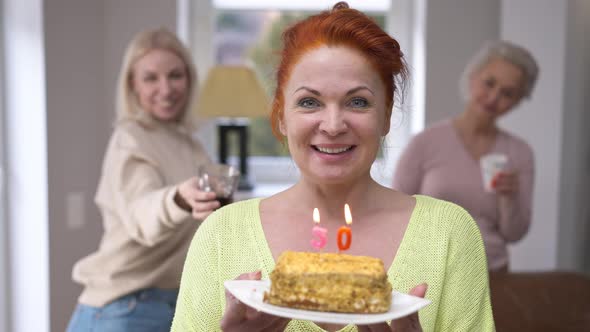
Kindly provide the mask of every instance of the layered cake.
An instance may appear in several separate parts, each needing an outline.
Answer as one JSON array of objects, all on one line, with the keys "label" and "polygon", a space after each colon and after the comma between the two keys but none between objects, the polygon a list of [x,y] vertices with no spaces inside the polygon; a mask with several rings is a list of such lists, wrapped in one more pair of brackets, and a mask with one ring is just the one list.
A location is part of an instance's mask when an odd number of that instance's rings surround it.
[{"label": "layered cake", "polygon": [[392,288],[387,278],[383,263],[380,259],[363,256],[354,256],[342,254],[299,252],[285,251],[279,258],[275,268],[270,275],[271,284],[270,291],[264,294],[264,301],[279,306],[318,311],[353,313],[377,313],[386,312],[390,309]]}]

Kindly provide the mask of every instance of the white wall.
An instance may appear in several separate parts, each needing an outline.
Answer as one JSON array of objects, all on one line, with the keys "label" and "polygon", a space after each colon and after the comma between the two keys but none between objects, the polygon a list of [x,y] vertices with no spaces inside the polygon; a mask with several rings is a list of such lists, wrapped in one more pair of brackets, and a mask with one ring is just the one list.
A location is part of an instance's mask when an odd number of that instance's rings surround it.
[{"label": "white wall", "polygon": [[567,3],[562,1],[544,0],[520,0],[518,1],[503,1],[501,18],[502,22],[501,34],[502,38],[522,45],[531,51],[539,63],[540,76],[531,101],[524,101],[519,108],[509,114],[503,119],[502,124],[506,129],[518,134],[531,145],[535,153],[536,171],[533,205],[533,221],[529,232],[524,239],[511,248],[511,263],[515,270],[527,270],[552,269],[557,268],[559,204],[561,159],[563,139],[565,66],[566,52]]}]

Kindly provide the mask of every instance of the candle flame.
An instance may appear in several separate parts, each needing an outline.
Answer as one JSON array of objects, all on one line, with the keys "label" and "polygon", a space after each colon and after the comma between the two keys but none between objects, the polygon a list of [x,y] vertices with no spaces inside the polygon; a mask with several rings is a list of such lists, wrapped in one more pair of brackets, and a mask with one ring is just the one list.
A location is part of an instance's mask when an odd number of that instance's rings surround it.
[{"label": "candle flame", "polygon": [[344,208],[345,220],[347,225],[351,225],[352,223],[352,218],[349,205],[347,204],[345,204]]},{"label": "candle flame", "polygon": [[313,213],[313,221],[317,224],[321,223],[320,222],[320,216],[318,208],[314,208]]}]

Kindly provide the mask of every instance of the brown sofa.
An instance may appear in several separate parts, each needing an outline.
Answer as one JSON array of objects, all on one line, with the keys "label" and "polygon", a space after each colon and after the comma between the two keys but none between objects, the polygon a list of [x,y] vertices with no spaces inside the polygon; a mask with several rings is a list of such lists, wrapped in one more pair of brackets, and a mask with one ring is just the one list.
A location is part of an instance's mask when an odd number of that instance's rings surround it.
[{"label": "brown sofa", "polygon": [[579,274],[564,272],[541,272],[539,273],[505,273],[491,274],[490,279],[491,298],[497,332],[511,331],[534,331],[538,332],[549,331],[590,331],[590,278]]}]

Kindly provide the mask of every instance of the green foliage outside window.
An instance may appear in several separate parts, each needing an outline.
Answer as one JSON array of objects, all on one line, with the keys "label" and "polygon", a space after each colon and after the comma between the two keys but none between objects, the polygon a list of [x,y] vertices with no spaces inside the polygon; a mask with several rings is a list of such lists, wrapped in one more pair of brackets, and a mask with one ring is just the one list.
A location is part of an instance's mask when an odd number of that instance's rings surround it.
[{"label": "green foliage outside window", "polygon": [[[309,14],[297,13],[287,13],[279,16],[273,21],[266,33],[261,40],[248,51],[248,56],[252,61],[262,83],[269,96],[273,96],[276,85],[275,75],[278,62],[278,51],[282,48],[281,37],[282,33],[289,25],[305,17]],[[251,129],[250,133],[251,137],[249,149],[252,155],[265,156],[288,156],[287,148],[284,146],[273,136],[269,120],[265,118],[263,119],[254,119],[251,123]]]}]

